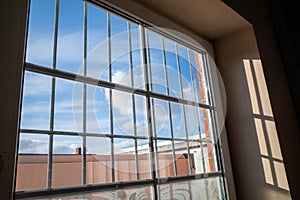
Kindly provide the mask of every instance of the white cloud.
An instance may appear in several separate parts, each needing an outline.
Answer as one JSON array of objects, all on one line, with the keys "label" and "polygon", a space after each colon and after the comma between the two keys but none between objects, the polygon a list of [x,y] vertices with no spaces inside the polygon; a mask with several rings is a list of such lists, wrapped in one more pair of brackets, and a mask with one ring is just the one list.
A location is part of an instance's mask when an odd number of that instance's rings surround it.
[{"label": "white cloud", "polygon": [[43,75],[38,75],[34,73],[28,72],[27,71],[25,75],[24,86],[24,90],[23,92],[25,96],[41,96],[50,95],[51,82],[51,78]]},{"label": "white cloud", "polygon": [[42,135],[25,134],[21,134],[19,143],[19,153],[28,153],[43,154],[47,154],[48,152],[48,136],[46,135]]},{"label": "white cloud", "polygon": [[38,102],[31,103],[23,102],[22,113],[22,115],[31,114],[45,114],[50,113],[50,102],[48,101],[36,101]]},{"label": "white cloud", "polygon": [[124,140],[119,143],[114,143],[115,151],[115,153],[122,153],[123,149],[130,148],[130,147],[134,147],[134,141],[130,139],[126,140]]}]

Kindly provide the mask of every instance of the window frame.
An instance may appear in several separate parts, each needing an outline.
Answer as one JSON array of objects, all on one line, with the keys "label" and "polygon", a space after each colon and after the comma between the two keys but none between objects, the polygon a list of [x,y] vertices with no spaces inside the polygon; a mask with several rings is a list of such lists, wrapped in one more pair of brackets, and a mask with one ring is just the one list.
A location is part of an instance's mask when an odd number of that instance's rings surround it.
[{"label": "window frame", "polygon": [[[199,174],[191,174],[184,176],[178,176],[175,169],[175,177],[161,178],[158,177],[155,163],[155,159],[152,153],[155,152],[155,140],[171,140],[163,138],[156,137],[152,129],[153,117],[151,114],[153,107],[152,99],[162,100],[168,102],[169,113],[172,124],[170,103],[177,103],[181,105],[185,111],[185,106],[192,106],[196,108],[203,108],[211,111],[211,120],[213,137],[217,138],[218,125],[217,121],[213,88],[207,52],[204,50],[164,31],[159,28],[153,26],[142,20],[102,2],[95,0],[84,0],[84,70],[83,75],[75,74],[56,69],[56,62],[58,30],[59,0],[56,0],[54,40],[53,55],[53,68],[49,68],[39,65],[25,62],[23,72],[27,71],[49,76],[52,80],[50,123],[50,130],[40,131],[42,130],[23,129],[19,128],[19,135],[23,133],[38,134],[36,133],[49,134],[50,140],[49,147],[49,152],[53,152],[53,135],[83,136],[83,180],[81,186],[61,188],[51,188],[51,178],[52,168],[48,168],[48,184],[50,187],[41,190],[21,191],[15,192],[15,199],[35,197],[42,197],[54,195],[69,194],[84,192],[103,191],[113,189],[127,188],[142,186],[153,186],[154,194],[154,198],[158,198],[157,190],[157,186],[163,183],[171,183],[196,179],[200,179],[214,177],[219,177],[222,184],[225,188],[222,188],[226,199],[226,188],[224,178],[224,168],[222,160],[222,152],[220,140],[209,141],[215,145],[217,161],[219,171]],[[87,21],[87,13],[86,11],[88,3],[106,10],[109,17],[111,13],[123,18],[128,22],[132,22],[138,24],[140,28],[142,47],[142,63],[144,67],[144,72],[145,90],[119,84],[111,82],[111,66],[110,69],[110,81],[105,81],[93,78],[87,76],[87,64],[86,60],[87,54]],[[188,48],[188,52],[193,51],[203,55],[204,63],[204,71],[208,90],[208,97],[210,100],[210,104],[204,104],[184,99],[156,93],[150,90],[149,71],[149,59],[146,29],[158,34],[163,38],[166,38],[176,43],[176,55],[178,60],[178,44]],[[152,179],[120,182],[86,185],[84,176],[86,175],[85,162],[86,151],[85,146],[87,136],[100,137],[109,137],[113,143],[113,138],[130,138],[135,140],[140,139],[149,139],[149,149],[151,164]],[[146,98],[146,105],[149,137],[137,136],[135,133],[134,136],[127,136],[100,134],[87,133],[86,128],[86,88],[87,84],[98,87],[102,87],[110,90],[110,96],[113,89],[120,91],[131,93],[133,95],[140,95]],[[75,132],[69,132],[55,131],[53,127],[55,92],[55,83],[57,78],[78,82],[83,84],[83,92],[84,96],[83,101],[83,119],[84,123],[82,134]],[[189,142],[191,139],[174,139],[173,134],[171,139],[174,155],[174,141],[182,141]],[[110,38],[110,19],[108,16],[108,38]],[[52,166],[52,154],[48,159],[48,166]],[[164,67],[166,67],[165,49],[163,50],[164,58]],[[109,65],[111,65],[111,54],[109,57]],[[169,82],[166,78],[167,88]],[[110,104],[110,111],[112,111],[111,102]],[[114,173],[112,168],[112,178]],[[193,88],[195,90],[194,81]],[[200,136],[199,141],[202,142]],[[131,50],[130,55],[132,56]]]}]

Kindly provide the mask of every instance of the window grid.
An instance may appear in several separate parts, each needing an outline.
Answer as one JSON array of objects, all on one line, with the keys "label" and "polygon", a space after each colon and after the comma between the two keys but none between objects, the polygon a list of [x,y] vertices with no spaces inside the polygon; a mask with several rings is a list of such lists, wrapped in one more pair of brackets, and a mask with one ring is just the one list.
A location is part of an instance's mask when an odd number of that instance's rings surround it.
[{"label": "window grid", "polygon": [[[134,81],[133,70],[131,70],[131,88],[126,86],[114,87],[120,85],[112,83],[111,46],[111,30],[110,11],[107,12],[108,53],[109,73],[109,82],[94,79],[87,76],[87,1],[84,2],[84,60],[83,77],[75,75],[71,73],[56,70],[58,30],[59,10],[59,4],[60,0],[56,0],[55,13],[55,19],[53,55],[52,69],[47,69],[42,66],[29,63],[25,63],[25,70],[47,75],[52,77],[51,82],[50,121],[50,127],[49,131],[36,130],[32,129],[21,129],[20,134],[32,133],[37,134],[49,134],[49,140],[47,188],[52,190],[53,135],[80,135],[82,138],[82,146],[83,150],[82,159],[82,185],[86,185],[86,136],[101,137],[111,138],[111,168],[112,182],[115,182],[114,159],[114,139],[119,138],[128,138],[134,139],[136,174],[136,180],[139,180],[139,170],[137,142],[138,139],[148,139],[149,143],[151,174],[151,178],[154,189],[155,197],[158,197],[156,186],[159,181],[164,179],[158,178],[159,171],[158,167],[157,140],[167,140],[172,142],[172,153],[174,165],[174,180],[176,180],[177,172],[175,149],[175,141],[183,141],[187,143],[189,174],[185,178],[195,178],[192,173],[192,169],[190,147],[190,142],[200,142],[202,158],[204,154],[203,151],[204,141],[207,145],[214,144],[210,137],[203,139],[201,138],[200,121],[197,109],[209,109],[204,112],[213,111],[213,106],[202,102],[196,104],[196,96],[195,85],[192,70],[190,54],[191,49],[188,49],[189,71],[192,78],[192,82],[194,93],[194,101],[186,100],[183,95],[180,65],[178,51],[178,43],[175,44],[176,50],[176,57],[178,69],[178,76],[180,84],[180,89],[181,97],[177,99],[170,97],[168,82],[168,73],[166,67],[166,59],[164,41],[164,36],[160,36],[162,45],[163,61],[167,92],[167,95],[158,94],[151,91],[152,86],[151,73],[151,65],[148,34],[144,24],[140,24],[140,34],[142,42],[142,61],[144,68],[144,76],[146,87],[145,91],[137,89],[133,91],[134,85]],[[83,117],[82,121],[83,125],[82,133],[74,132],[54,131],[55,94],[56,86],[56,79],[57,77],[74,81],[78,81],[83,83]],[[87,96],[86,91],[87,84],[97,85],[109,89],[110,113],[110,134],[88,133],[86,127],[86,112]],[[114,134],[113,121],[113,88],[121,91],[132,92],[132,104],[134,132],[134,136],[124,135],[118,135]],[[156,129],[154,119],[155,115],[154,106],[154,99],[159,99],[167,101],[168,107],[168,116],[170,125],[171,137],[169,138],[156,137]],[[146,97],[146,109],[148,124],[148,137],[137,136],[135,98],[135,93]],[[172,124],[172,119],[171,102],[179,103],[182,106],[183,112],[185,139],[174,138]],[[196,111],[197,121],[199,125],[197,129],[199,135],[199,139],[190,139],[188,136],[186,110],[187,105],[193,106]],[[130,68],[133,69],[131,30],[129,21],[127,21],[129,52],[130,64]],[[208,64],[203,52],[199,52],[199,56],[203,56],[205,75],[210,74],[207,70]],[[213,127],[212,133],[215,134],[216,126],[215,119],[215,112],[211,112],[211,123]],[[210,78],[204,77],[207,82],[207,86],[211,91]],[[213,105],[212,93],[208,92],[209,98],[212,105]],[[204,172],[207,172],[203,157],[202,159]],[[221,170],[220,158],[219,154],[217,163]],[[212,176],[219,176],[220,172],[211,173]],[[216,148],[220,151],[220,146],[216,142]],[[155,156],[150,152],[156,152]],[[134,181],[130,181],[132,182],[134,186]]]}]

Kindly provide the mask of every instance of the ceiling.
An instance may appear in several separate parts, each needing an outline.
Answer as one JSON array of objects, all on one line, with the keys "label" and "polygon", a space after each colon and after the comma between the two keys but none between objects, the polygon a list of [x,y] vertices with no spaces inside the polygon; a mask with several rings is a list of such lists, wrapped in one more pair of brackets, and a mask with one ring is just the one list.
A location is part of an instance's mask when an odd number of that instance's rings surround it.
[{"label": "ceiling", "polygon": [[244,19],[220,0],[133,0],[164,16],[184,26],[190,30],[199,34],[203,37],[211,41],[215,40],[240,29],[251,25]]}]

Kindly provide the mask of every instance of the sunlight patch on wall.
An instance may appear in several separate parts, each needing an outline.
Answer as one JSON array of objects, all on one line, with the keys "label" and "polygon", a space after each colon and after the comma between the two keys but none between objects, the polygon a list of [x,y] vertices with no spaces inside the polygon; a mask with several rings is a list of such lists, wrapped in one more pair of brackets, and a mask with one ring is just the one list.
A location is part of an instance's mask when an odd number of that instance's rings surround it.
[{"label": "sunlight patch on wall", "polygon": [[268,184],[281,189],[289,191],[289,187],[288,184],[279,142],[278,137],[277,131],[267,87],[262,65],[261,60],[257,59],[244,59],[243,62],[249,90],[249,94],[251,102],[253,114],[253,119],[255,124],[257,137],[259,146],[264,174],[265,182]]}]

